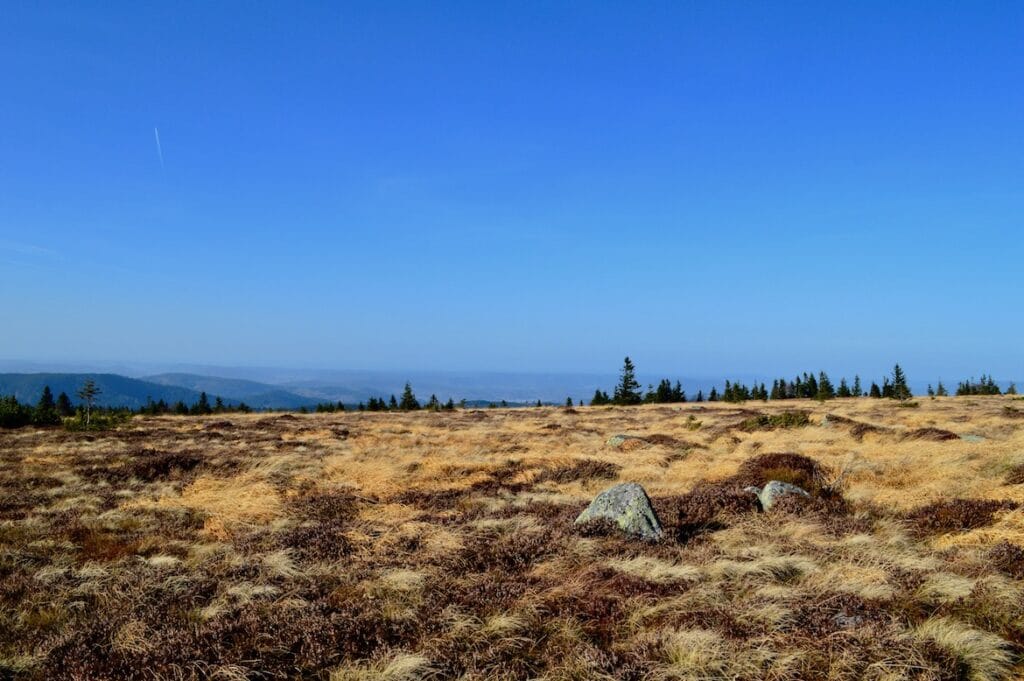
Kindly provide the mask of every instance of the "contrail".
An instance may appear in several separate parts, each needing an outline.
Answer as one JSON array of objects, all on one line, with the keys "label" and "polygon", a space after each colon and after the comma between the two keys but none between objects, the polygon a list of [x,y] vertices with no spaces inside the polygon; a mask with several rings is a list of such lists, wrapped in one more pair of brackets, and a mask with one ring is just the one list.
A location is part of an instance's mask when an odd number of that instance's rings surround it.
[{"label": "contrail", "polygon": [[160,141],[158,128],[154,127],[154,130],[156,145],[161,166],[162,169],[164,169],[164,159],[162,153],[162,149]]}]

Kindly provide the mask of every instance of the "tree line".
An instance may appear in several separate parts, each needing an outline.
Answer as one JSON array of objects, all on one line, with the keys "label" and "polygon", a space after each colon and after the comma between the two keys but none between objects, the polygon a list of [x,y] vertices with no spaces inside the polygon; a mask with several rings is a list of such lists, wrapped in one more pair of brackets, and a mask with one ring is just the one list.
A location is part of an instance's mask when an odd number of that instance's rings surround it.
[{"label": "tree line", "polygon": [[[414,393],[410,382],[406,382],[400,399],[391,394],[390,400],[386,402],[383,397],[370,397],[366,403],[360,402],[357,406],[357,411],[369,411],[373,412],[388,411],[417,411],[421,410],[436,411],[454,411],[457,406],[452,398],[443,404],[434,393],[425,404],[421,404]],[[334,411],[344,411],[344,405],[338,402]],[[324,405],[318,405],[317,411],[321,411],[321,406],[325,407],[322,411],[331,411]],[[465,400],[461,400],[460,406],[465,407]]]},{"label": "tree line", "polygon": [[[842,398],[864,397],[905,401],[913,397],[905,372],[897,362],[890,375],[883,377],[881,385],[873,381],[865,391],[859,375],[855,375],[851,383],[843,376],[837,386],[825,371],[805,372],[791,379],[775,379],[769,389],[764,382],[747,385],[739,381],[725,380],[723,391],[713,386],[706,397],[702,391],[698,391],[692,402],[741,402],[752,400],[816,399],[821,401]],[[656,387],[651,383],[644,393],[636,377],[636,366],[627,355],[620,373],[620,378],[611,395],[598,388],[589,402],[592,406],[611,405],[627,406],[649,403],[683,403],[689,400],[679,381],[661,380]],[[983,374],[980,380],[971,379],[958,384],[956,395],[1017,395],[1016,387],[1011,382],[1004,394],[991,376]],[[940,380],[935,388],[928,384],[927,393],[929,397],[942,397],[950,394]],[[572,406],[571,397],[565,403]]]},{"label": "tree line", "polygon": [[[591,406],[657,404],[695,402],[741,402],[752,400],[818,399],[823,401],[838,398],[865,397],[906,401],[913,397],[905,373],[897,362],[890,375],[883,377],[881,385],[873,381],[865,391],[859,376],[854,376],[852,383],[842,376],[837,387],[825,372],[805,372],[791,379],[775,379],[770,389],[763,382],[747,385],[739,381],[726,380],[722,392],[713,386],[706,397],[701,389],[690,401],[679,380],[661,379],[657,385],[649,384],[645,392],[636,377],[635,365],[628,356],[624,360],[619,381],[610,394],[598,388],[589,402]],[[211,402],[206,392],[201,392],[195,403],[155,401],[148,397],[146,404],[136,410],[125,407],[97,407],[96,402],[102,391],[90,378],[75,395],[80,399],[76,406],[64,391],[55,398],[49,386],[45,386],[36,404],[22,403],[14,396],[0,396],[0,428],[65,425],[70,428],[104,427],[125,420],[134,414],[149,415],[207,415],[227,413],[250,413],[254,409],[243,402],[228,404],[219,395]],[[433,393],[425,404],[421,404],[408,381],[400,398],[392,395],[388,401],[381,397],[372,397],[356,406],[357,411],[450,411],[467,406],[462,399],[457,405],[451,397],[444,404]],[[955,396],[994,395],[1017,395],[1016,386],[1011,383],[1004,392],[990,375],[982,374],[980,378],[960,381],[955,392]],[[316,404],[314,411],[318,413],[346,412],[346,406],[339,401]],[[940,379],[935,387],[927,385],[928,397],[945,397],[950,393]],[[564,403],[571,408],[574,402],[570,396]],[[302,407],[296,411],[309,414],[310,408]],[[502,399],[500,406],[507,407],[508,403]],[[584,399],[575,403],[584,406]],[[535,406],[543,406],[539,399]]]}]

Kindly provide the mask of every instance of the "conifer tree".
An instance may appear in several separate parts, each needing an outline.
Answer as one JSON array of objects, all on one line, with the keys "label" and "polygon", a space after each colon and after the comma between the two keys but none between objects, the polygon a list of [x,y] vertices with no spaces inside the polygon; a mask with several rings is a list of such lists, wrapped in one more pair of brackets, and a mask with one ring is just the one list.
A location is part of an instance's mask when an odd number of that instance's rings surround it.
[{"label": "conifer tree", "polygon": [[870,387],[869,396],[872,398],[882,398],[882,394],[877,383],[873,382]]},{"label": "conifer tree", "polygon": [[855,375],[854,383],[852,389],[852,397],[862,397],[863,393],[860,380],[859,375]]},{"label": "conifer tree", "polygon": [[944,397],[948,396],[948,391],[941,380],[939,380],[936,389],[936,396],[940,397]]},{"label": "conifer tree", "polygon": [[817,391],[815,396],[818,400],[822,401],[834,398],[835,396],[835,391],[829,378],[825,372],[821,370],[817,383]]},{"label": "conifer tree", "polygon": [[926,392],[928,396],[933,398],[936,396],[935,391],[930,383],[927,385],[927,389]]},{"label": "conifer tree", "polygon": [[1011,382],[1005,392],[1006,395],[1018,395],[1017,390],[1015,385],[1016,384]]},{"label": "conifer tree", "polygon": [[712,387],[708,397],[708,402],[716,402],[719,400],[719,396],[716,387]]},{"label": "conifer tree", "polygon": [[213,412],[209,402],[207,394],[203,390],[200,394],[198,402],[192,407],[191,413],[197,415],[207,415]]},{"label": "conifer tree", "polygon": [[61,417],[69,417],[74,415],[74,408],[68,396],[65,392],[61,392],[57,399],[56,406],[58,412]]},{"label": "conifer tree", "polygon": [[842,377],[840,381],[839,387],[836,392],[836,397],[841,398],[847,398],[852,396],[851,390],[847,384],[845,377]]},{"label": "conifer tree", "polygon": [[450,397],[448,401],[445,404],[443,408],[447,411],[455,411],[455,404],[453,398]]},{"label": "conifer tree", "polygon": [[87,379],[77,394],[85,402],[86,412],[86,427],[89,428],[91,421],[91,413],[96,397],[102,392],[93,379]]},{"label": "conifer tree", "polygon": [[421,407],[412,390],[410,382],[406,382],[399,404],[399,409],[403,411],[412,411],[419,410]]},{"label": "conifer tree", "polygon": [[37,425],[54,425],[60,423],[60,417],[57,411],[52,392],[48,386],[44,386],[42,393],[34,411],[33,420]]},{"label": "conifer tree", "polygon": [[892,385],[892,397],[898,400],[908,400],[913,396],[908,386],[905,374],[898,363],[894,365]]},{"label": "conifer tree", "polygon": [[568,407],[573,407],[574,405],[573,400],[570,396],[566,398],[565,406]]},{"label": "conifer tree", "polygon": [[618,405],[633,405],[640,404],[643,400],[642,396],[639,391],[641,386],[636,379],[635,374],[635,368],[629,357],[625,357],[619,383],[615,388],[613,402]]},{"label": "conifer tree", "polygon": [[395,395],[393,393],[390,398],[389,407],[390,410],[398,410],[399,406]]}]

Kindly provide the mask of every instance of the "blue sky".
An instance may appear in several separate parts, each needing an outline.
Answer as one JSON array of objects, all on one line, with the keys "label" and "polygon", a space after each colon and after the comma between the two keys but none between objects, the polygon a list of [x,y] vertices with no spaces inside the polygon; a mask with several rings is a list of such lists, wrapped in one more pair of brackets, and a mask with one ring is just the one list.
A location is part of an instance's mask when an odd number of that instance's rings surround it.
[{"label": "blue sky", "polygon": [[1007,3],[478,3],[108,3],[10,4],[0,25],[0,287],[4,321],[0,357],[51,360],[97,359],[351,368],[606,372],[629,353],[641,368],[683,376],[749,371],[770,375],[814,368],[877,376],[899,360],[913,377],[993,372],[999,378],[1024,378],[1019,338],[1024,197],[1024,6]]}]

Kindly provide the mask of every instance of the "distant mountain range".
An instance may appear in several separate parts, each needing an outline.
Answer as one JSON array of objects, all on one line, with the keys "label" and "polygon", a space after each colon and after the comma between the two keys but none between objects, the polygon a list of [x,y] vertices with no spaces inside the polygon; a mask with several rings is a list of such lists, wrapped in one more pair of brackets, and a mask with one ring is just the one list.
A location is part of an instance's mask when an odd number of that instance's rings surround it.
[{"label": "distant mountain range", "polygon": [[186,374],[167,374],[137,379],[114,374],[96,373],[48,373],[14,374],[0,374],[0,395],[13,395],[21,402],[34,403],[47,385],[56,396],[65,391],[74,403],[80,402],[76,394],[86,379],[93,379],[101,391],[96,403],[105,406],[138,408],[146,404],[150,398],[154,401],[162,400],[172,405],[179,400],[191,405],[198,400],[201,392],[205,391],[211,402],[218,396],[228,404],[243,402],[257,409],[273,408],[290,409],[315,405],[317,400],[295,394],[271,385],[248,381]]}]

